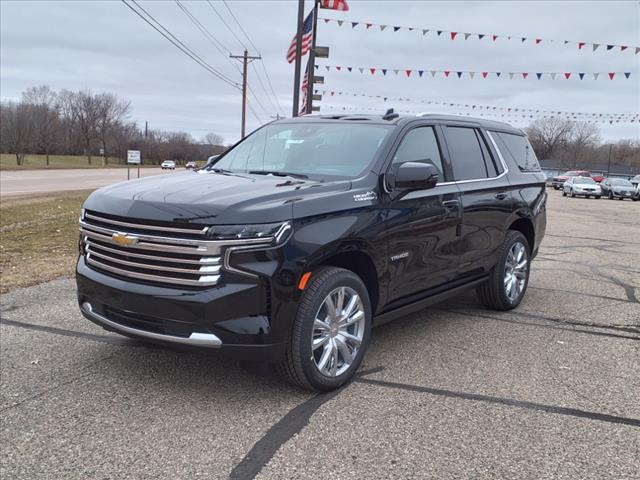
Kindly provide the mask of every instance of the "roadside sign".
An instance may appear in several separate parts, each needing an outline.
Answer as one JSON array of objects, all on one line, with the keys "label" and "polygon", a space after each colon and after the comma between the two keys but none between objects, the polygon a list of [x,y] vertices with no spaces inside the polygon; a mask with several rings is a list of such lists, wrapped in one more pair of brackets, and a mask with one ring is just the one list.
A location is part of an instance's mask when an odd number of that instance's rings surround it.
[{"label": "roadside sign", "polygon": [[324,76],[313,76],[313,83],[316,84],[324,84]]},{"label": "roadside sign", "polygon": [[105,152],[104,148],[100,148],[99,150],[99,154],[102,156],[104,156]]},{"label": "roadside sign", "polygon": [[141,162],[141,158],[140,151],[134,150],[127,150],[127,163],[132,164],[138,164],[138,166]]}]

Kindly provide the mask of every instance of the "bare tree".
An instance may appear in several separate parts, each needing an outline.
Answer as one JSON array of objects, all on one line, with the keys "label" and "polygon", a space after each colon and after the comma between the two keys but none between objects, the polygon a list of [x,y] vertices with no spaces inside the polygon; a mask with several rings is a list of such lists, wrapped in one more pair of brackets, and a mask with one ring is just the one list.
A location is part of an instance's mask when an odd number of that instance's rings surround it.
[{"label": "bare tree", "polygon": [[1,105],[0,110],[0,140],[4,149],[15,154],[17,166],[23,166],[25,155],[33,148],[34,126],[32,121],[33,117],[30,105],[22,103],[6,102]]},{"label": "bare tree", "polygon": [[553,117],[535,120],[526,130],[530,141],[539,159],[547,159],[552,157],[561,148],[566,144],[574,122],[563,119]]},{"label": "bare tree", "polygon": [[101,115],[102,103],[98,95],[94,95],[88,90],[76,92],[63,92],[63,110],[70,124],[80,138],[84,149],[84,154],[87,155],[89,166],[92,162],[92,148],[95,141],[99,138],[98,131],[98,125]]},{"label": "bare tree", "polygon": [[35,145],[38,150],[44,152],[47,166],[50,164],[50,151],[56,138],[58,118],[57,94],[46,85],[28,88],[22,95],[22,102],[31,106],[31,109],[35,140]]},{"label": "bare tree", "polygon": [[596,147],[599,142],[599,129],[595,124],[583,122],[572,122],[571,130],[569,131],[563,158],[566,168],[576,168],[581,165],[590,160],[589,156],[593,157],[595,154]]},{"label": "bare tree", "polygon": [[103,94],[95,96],[99,103],[99,112],[96,127],[96,132],[102,146],[105,163],[108,163],[109,152],[107,146],[108,139],[114,136],[117,129],[124,121],[130,110],[130,102],[121,99],[112,94]]},{"label": "bare tree", "polygon": [[213,132],[210,132],[205,135],[202,140],[203,145],[204,144],[213,145],[213,146],[222,145],[224,138],[220,135]]}]

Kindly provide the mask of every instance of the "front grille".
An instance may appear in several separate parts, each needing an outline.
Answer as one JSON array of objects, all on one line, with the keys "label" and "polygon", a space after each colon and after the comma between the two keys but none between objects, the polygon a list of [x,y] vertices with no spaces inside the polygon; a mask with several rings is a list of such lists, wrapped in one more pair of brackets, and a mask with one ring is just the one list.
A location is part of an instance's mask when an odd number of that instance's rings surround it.
[{"label": "front grille", "polygon": [[[109,215],[87,210],[80,219],[80,229],[83,252],[86,262],[90,267],[111,275],[130,278],[137,281],[191,287],[205,287],[215,285],[220,281],[223,247],[240,243],[264,243],[266,239],[259,239],[236,241],[217,241],[205,240],[206,227],[183,224],[152,222]],[[115,240],[124,238],[130,242],[129,247],[118,244]]]}]

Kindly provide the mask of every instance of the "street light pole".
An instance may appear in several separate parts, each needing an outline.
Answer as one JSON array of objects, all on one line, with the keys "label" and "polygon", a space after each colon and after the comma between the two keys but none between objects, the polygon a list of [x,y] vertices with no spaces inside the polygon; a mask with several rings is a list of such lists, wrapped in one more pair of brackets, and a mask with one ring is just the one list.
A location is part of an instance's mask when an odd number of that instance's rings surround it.
[{"label": "street light pole", "polygon": [[249,56],[247,50],[244,50],[243,55],[230,55],[230,58],[241,59],[243,63],[243,71],[242,78],[243,76],[242,91],[242,106],[241,129],[241,138],[245,138],[246,122],[247,91],[247,66],[249,62],[257,59],[261,59],[261,56]]}]

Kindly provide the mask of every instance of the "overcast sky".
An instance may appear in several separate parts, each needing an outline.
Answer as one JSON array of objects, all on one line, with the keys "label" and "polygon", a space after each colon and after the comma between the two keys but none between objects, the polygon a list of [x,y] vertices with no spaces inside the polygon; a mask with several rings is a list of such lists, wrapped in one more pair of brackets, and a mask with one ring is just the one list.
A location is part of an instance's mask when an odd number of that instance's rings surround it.
[{"label": "overcast sky", "polygon": [[[640,111],[640,54],[634,55],[634,46],[640,46],[640,7],[638,2],[593,1],[551,2],[441,2],[361,1],[349,0],[350,12],[321,11],[321,16],[346,20],[344,26],[319,22],[318,44],[331,47],[330,59],[317,60],[326,84],[321,89],[450,102],[565,111],[634,113]],[[229,144],[239,137],[241,92],[213,76],[174,47],[120,1],[0,1],[1,34],[1,99],[16,99],[29,86],[45,84],[55,89],[88,89],[115,93],[132,102],[131,119],[155,129],[188,131],[198,138],[211,131],[221,134]],[[248,112],[248,131],[269,120],[272,114],[291,115],[293,68],[284,57],[295,29],[297,1],[227,1],[260,53],[277,97],[273,96],[262,65],[249,67],[249,82],[261,105],[252,96],[249,102],[259,118]],[[323,65],[435,70],[561,72],[632,72],[631,78],[570,79],[480,79],[405,76],[326,72]],[[239,83],[242,77],[233,64],[199,31],[174,1],[138,1],[148,12],[214,68]],[[445,30],[630,45],[626,52],[583,49],[571,45],[498,40],[457,39],[416,32],[351,28],[350,20]],[[183,5],[215,36],[225,50],[238,55],[244,49],[207,2],[182,0]],[[394,106],[398,110],[449,112],[461,110],[402,102],[324,96],[323,111],[332,112],[328,106],[384,109]],[[640,124],[600,125],[603,139],[640,138]],[[250,45],[221,1],[212,4],[244,44]]]}]

